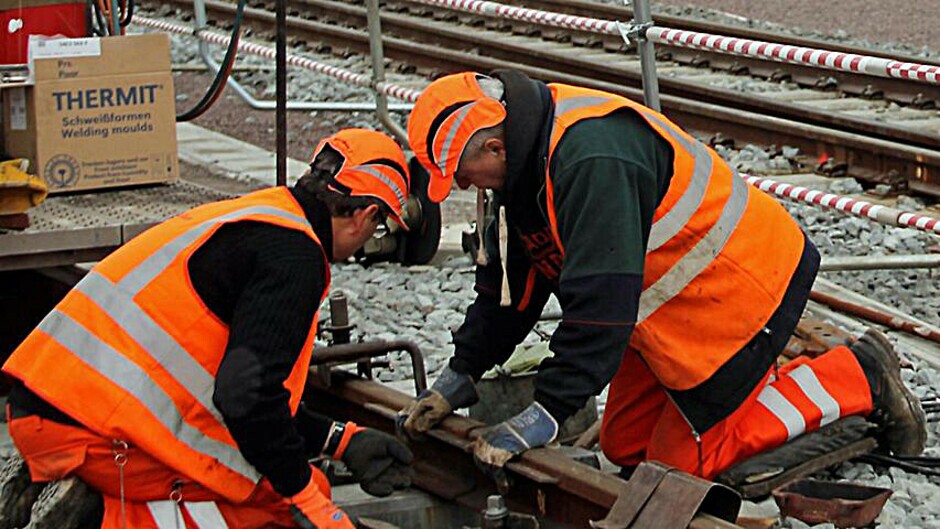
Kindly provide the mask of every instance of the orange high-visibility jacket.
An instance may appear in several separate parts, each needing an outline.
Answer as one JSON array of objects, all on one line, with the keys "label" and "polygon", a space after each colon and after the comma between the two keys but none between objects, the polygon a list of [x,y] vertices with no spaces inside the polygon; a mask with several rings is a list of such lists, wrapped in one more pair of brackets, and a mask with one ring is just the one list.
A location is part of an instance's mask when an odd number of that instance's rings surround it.
[{"label": "orange high-visibility jacket", "polygon": [[546,180],[547,212],[555,240],[563,253],[557,222],[551,172],[551,156],[568,128],[580,120],[604,116],[622,108],[634,109],[674,150],[674,167],[669,189],[654,214],[648,245],[637,321],[629,344],[638,351],[658,378],[668,389],[687,390],[704,382],[760,332],[781,301],[802,254],[804,241],[801,231],[785,209],[772,198],[746,184],[713,150],[700,143],[656,111],[614,94],[559,84],[548,84],[554,100],[554,120],[550,138]]},{"label": "orange high-visibility jacket", "polygon": [[[286,188],[279,187],[197,207],[144,232],[97,264],[18,347],[2,368],[52,405],[103,437],[124,441],[138,447],[178,472],[237,503],[249,496],[262,475],[243,458],[212,401],[215,377],[227,346],[229,328],[206,307],[191,284],[187,264],[190,257],[214,232],[226,223],[249,220],[274,224],[306,233],[314,244],[321,245],[301,208]],[[317,321],[315,315],[304,346],[284,386],[290,393],[291,414],[296,413],[308,372]]]}]

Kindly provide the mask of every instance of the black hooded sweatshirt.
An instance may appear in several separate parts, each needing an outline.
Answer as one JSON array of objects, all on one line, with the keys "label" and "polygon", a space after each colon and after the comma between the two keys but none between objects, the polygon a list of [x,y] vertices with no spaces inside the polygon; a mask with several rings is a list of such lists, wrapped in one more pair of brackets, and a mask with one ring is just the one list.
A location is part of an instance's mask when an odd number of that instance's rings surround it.
[{"label": "black hooded sweatshirt", "polygon": [[[289,497],[304,489],[310,478],[309,457],[319,454],[326,441],[333,420],[308,411],[303,405],[294,419],[289,413],[289,393],[283,385],[302,349],[326,286],[327,262],[332,259],[332,225],[329,210],[311,194],[297,187],[290,189],[323,246],[318,248],[304,233],[267,223],[250,221],[229,223],[217,230],[193,255],[188,264],[193,287],[206,305],[230,330],[226,351],[217,373],[213,400],[245,459],[267,478],[278,493]],[[57,422],[74,425],[79,424],[43,400],[20,383],[16,383],[9,397],[13,417],[36,414]]]}]

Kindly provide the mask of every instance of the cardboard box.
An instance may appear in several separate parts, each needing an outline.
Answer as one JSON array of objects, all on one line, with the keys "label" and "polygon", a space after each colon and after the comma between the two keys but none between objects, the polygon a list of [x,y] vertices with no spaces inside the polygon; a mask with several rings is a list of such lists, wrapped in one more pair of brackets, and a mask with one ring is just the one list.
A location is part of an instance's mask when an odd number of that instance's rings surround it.
[{"label": "cardboard box", "polygon": [[170,65],[169,38],[164,33],[115,37],[31,41],[30,56],[32,84],[1,87],[4,150],[10,156],[29,158],[32,172],[42,176],[49,185],[51,193],[150,183],[175,181],[179,172],[176,148],[175,101]]}]

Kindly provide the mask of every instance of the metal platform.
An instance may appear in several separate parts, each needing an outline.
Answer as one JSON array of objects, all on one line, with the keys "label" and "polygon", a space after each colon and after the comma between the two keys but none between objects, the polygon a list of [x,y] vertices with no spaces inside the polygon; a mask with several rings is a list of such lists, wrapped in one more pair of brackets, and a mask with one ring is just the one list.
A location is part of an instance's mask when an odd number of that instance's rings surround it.
[{"label": "metal platform", "polygon": [[24,231],[0,231],[0,271],[58,266],[98,260],[146,229],[159,222],[197,205],[230,197],[236,194],[185,181],[174,184],[122,190],[50,197],[39,206],[29,211],[31,226]]},{"label": "metal platform", "polygon": [[[230,137],[187,123],[177,124],[177,137],[182,179],[175,184],[143,186],[112,191],[98,191],[50,197],[40,205],[29,210],[30,227],[20,232],[0,230],[0,271],[41,268],[97,261],[147,228],[197,205],[238,195],[261,187],[266,179],[273,183],[275,160],[274,154]],[[290,159],[290,173],[299,175],[306,166],[301,162]]]}]

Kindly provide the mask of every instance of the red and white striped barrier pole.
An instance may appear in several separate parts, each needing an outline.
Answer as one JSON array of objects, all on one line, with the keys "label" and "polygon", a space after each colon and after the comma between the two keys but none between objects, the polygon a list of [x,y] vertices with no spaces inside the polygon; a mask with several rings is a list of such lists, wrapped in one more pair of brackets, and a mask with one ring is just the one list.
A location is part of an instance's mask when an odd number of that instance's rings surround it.
[{"label": "red and white striped barrier pole", "polygon": [[[288,53],[287,63],[291,65],[334,77],[346,83],[371,88],[373,87],[370,76],[353,72],[330,65]],[[207,42],[225,46],[229,43],[231,37],[204,30],[194,34],[193,28],[173,23],[148,18],[134,15],[134,23],[168,32],[185,35],[192,35]],[[388,83],[378,83],[376,89],[392,97],[410,102],[416,101],[420,91],[415,90]],[[276,52],[274,48],[239,40],[238,51],[275,59]]]},{"label": "red and white striped barrier pole", "polygon": [[746,56],[794,64],[803,64],[828,69],[885,77],[914,80],[934,84],[940,84],[940,67],[929,65],[896,61],[890,59],[809,48],[689,31],[654,26],[647,29],[646,36],[652,42],[668,45],[697,49],[708,49],[733,55]]},{"label": "red and white striped barrier pole", "polygon": [[557,13],[512,6],[495,2],[482,0],[411,0],[417,3],[449,8],[462,11],[538,23],[558,27],[610,34],[619,35],[618,22]]},{"label": "red and white striped barrier pole", "polygon": [[[647,38],[654,43],[698,49],[708,49],[729,54],[752,57],[780,62],[808,65],[823,68],[886,77],[912,80],[940,85],[940,66],[903,62],[890,59],[765,42],[719,35],[651,26],[644,31]],[[566,28],[605,34],[621,35],[620,28],[628,25],[615,21],[589,18],[512,6],[486,0],[412,0],[418,3],[450,8],[457,10]]]},{"label": "red and white striped barrier pole", "polygon": [[769,179],[747,175],[741,175],[748,183],[765,192],[796,201],[812,204],[875,221],[887,225],[911,228],[934,234],[940,234],[940,219],[929,217],[863,201],[780,182]]}]

